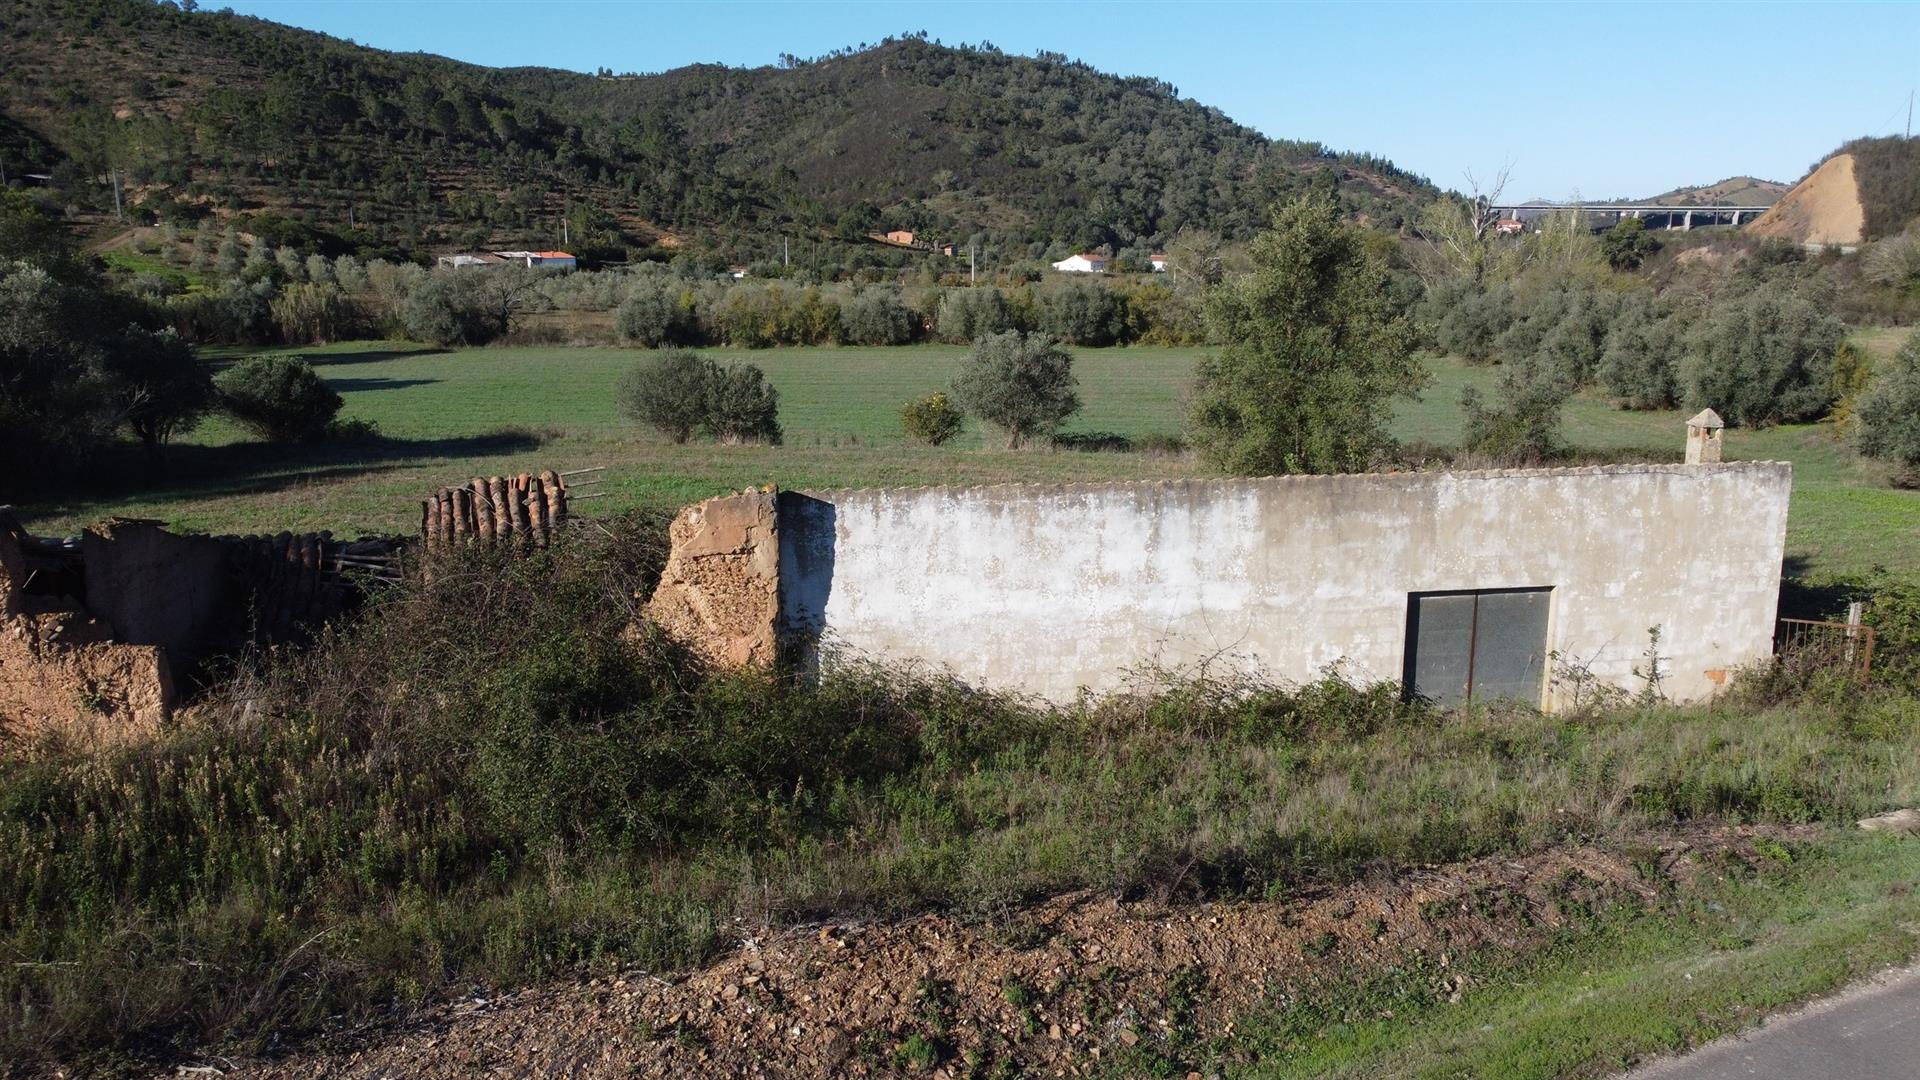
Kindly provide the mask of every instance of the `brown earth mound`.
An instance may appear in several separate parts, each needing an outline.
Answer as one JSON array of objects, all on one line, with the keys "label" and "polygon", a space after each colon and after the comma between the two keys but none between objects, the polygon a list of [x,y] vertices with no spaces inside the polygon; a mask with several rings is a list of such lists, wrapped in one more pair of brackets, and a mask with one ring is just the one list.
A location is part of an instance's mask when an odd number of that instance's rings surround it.
[{"label": "brown earth mound", "polygon": [[911,1075],[953,1077],[1007,1068],[1012,1075],[1078,1076],[1113,1058],[1172,1044],[1175,1032],[1201,1040],[1231,1034],[1236,1019],[1255,1006],[1281,1004],[1303,989],[1361,980],[1390,968],[1418,972],[1434,1000],[1456,1002],[1469,981],[1455,961],[1470,952],[1538,948],[1560,928],[1608,905],[1644,905],[1666,887],[1683,890],[1726,858],[1754,859],[1751,829],[1703,828],[1616,844],[1420,869],[1277,901],[1167,905],[1076,893],[985,925],[932,915],[901,923],[834,924],[755,935],[745,927],[737,950],[700,972],[663,976],[637,972],[495,996],[478,996],[430,1011],[403,1028],[341,1034],[304,1055],[273,1062],[222,1063],[223,1073],[261,1077],[682,1076],[823,1077]]},{"label": "brown earth mound", "polygon": [[1852,154],[1837,154],[1804,179],[1746,229],[1754,235],[1783,239],[1802,244],[1854,245],[1863,242],[1865,214],[1855,173],[1855,160]]}]

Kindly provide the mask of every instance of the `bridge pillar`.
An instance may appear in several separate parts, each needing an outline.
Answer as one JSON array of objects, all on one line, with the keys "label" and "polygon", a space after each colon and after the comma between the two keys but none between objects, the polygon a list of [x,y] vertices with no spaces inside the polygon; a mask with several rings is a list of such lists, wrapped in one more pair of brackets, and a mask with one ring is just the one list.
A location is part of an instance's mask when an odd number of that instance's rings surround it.
[{"label": "bridge pillar", "polygon": [[1690,231],[1693,223],[1693,210],[1687,210],[1684,217],[1683,231]]},{"label": "bridge pillar", "polygon": [[1731,215],[1731,225],[1736,228],[1740,225],[1742,211],[1734,210]]}]

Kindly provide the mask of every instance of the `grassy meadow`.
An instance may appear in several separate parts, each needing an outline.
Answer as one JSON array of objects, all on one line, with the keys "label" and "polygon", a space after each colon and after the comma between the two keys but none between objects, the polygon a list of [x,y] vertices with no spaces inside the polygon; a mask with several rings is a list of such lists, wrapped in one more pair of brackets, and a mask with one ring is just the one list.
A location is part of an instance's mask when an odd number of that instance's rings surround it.
[{"label": "grassy meadow", "polygon": [[[944,385],[964,354],[963,347],[715,349],[712,356],[758,363],[781,393],[782,447],[673,446],[621,417],[611,394],[617,374],[643,354],[618,348],[506,347],[445,351],[405,343],[356,342],[302,351],[345,398],[343,417],[376,423],[380,439],[293,447],[253,445],[230,423],[216,418],[172,448],[168,471],[156,477],[134,451],[107,471],[126,478],[106,493],[21,508],[35,531],[65,534],[109,514],[155,518],[215,533],[329,528],[340,534],[411,530],[421,495],[441,484],[530,469],[607,466],[604,500],[581,504],[595,513],[639,506],[672,507],[733,488],[771,482],[790,488],[1082,481],[1209,475],[1208,467],[1190,455],[1002,449],[992,433],[972,429],[944,448],[908,444],[896,419],[901,402]],[[1920,494],[1888,488],[1882,469],[1855,456],[1822,425],[1728,433],[1730,458],[1791,460],[1797,467],[1789,544],[1795,572],[1814,577],[1861,573],[1877,564],[1920,570]],[[1077,350],[1084,408],[1067,427],[1070,432],[1112,432],[1131,437],[1179,433],[1197,349],[1137,347]],[[1626,413],[1597,398],[1581,398],[1567,408],[1567,434],[1579,448],[1625,459],[1674,460],[1682,445],[1683,412]],[[1399,405],[1395,433],[1408,442],[1451,446],[1460,436],[1459,393],[1470,385],[1491,392],[1497,371],[1440,360],[1421,399]],[[1874,354],[1891,353],[1905,331],[1865,332],[1861,342]]]}]

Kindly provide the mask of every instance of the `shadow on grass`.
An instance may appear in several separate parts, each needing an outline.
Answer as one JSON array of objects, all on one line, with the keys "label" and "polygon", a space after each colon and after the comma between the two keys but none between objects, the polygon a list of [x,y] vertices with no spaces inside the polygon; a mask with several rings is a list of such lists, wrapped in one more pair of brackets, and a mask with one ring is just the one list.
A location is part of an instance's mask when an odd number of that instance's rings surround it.
[{"label": "shadow on grass", "polygon": [[445,355],[450,349],[433,347],[414,349],[373,348],[344,350],[321,353],[306,351],[299,347],[261,347],[203,346],[196,352],[217,370],[222,370],[240,361],[254,356],[271,355],[297,356],[316,369],[339,366],[382,362],[392,360]]},{"label": "shadow on grass", "polygon": [[413,379],[399,379],[378,377],[368,378],[331,378],[327,380],[328,385],[338,393],[342,394],[371,391],[392,390],[439,383],[443,380],[433,378]]},{"label": "shadow on grass", "polygon": [[20,509],[29,517],[75,514],[91,502],[136,496],[163,501],[247,493],[270,493],[317,481],[364,477],[401,468],[452,460],[517,454],[537,449],[547,440],[541,433],[519,428],[505,428],[477,435],[434,439],[409,439],[380,437],[337,439],[288,445],[248,442],[209,446],[187,444],[169,446],[161,463],[150,458],[136,445],[124,442],[95,459],[59,492],[23,499]]}]

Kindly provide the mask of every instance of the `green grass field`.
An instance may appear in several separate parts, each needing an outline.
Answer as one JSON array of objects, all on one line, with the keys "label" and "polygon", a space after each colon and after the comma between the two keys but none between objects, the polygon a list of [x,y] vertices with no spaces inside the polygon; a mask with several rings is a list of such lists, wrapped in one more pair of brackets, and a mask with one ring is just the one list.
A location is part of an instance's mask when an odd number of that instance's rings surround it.
[{"label": "green grass field", "polygon": [[[412,529],[420,496],[443,483],[531,469],[607,466],[606,499],[580,505],[593,513],[637,506],[672,507],[733,488],[772,482],[788,488],[1080,481],[1208,475],[1207,466],[1191,456],[1037,450],[1009,453],[977,429],[944,448],[907,444],[896,421],[900,403],[945,384],[965,350],[950,346],[712,350],[713,356],[759,363],[779,390],[786,443],[780,447],[674,446],[622,419],[611,396],[615,377],[641,353],[613,348],[498,348],[440,351],[403,343],[360,342],[302,351],[346,399],[343,416],[377,423],[384,439],[286,448],[249,444],[224,420],[211,421],[173,448],[167,474],[156,479],[135,454],[108,466],[127,480],[107,496],[22,507],[30,528],[45,533],[71,532],[107,514],[158,518],[182,527],[218,532],[329,528],[341,534]],[[1821,426],[1798,426],[1728,434],[1731,458],[1790,460],[1797,466],[1789,545],[1796,572],[1815,577],[1859,573],[1876,564],[1920,570],[1920,494],[1890,489],[1880,468],[1860,460]],[[1196,349],[1134,347],[1077,351],[1085,407],[1068,429],[1139,435],[1179,432]],[[1567,433],[1582,448],[1672,461],[1683,443],[1683,413],[1625,413],[1596,398],[1576,400],[1567,410]],[[1439,360],[1422,399],[1400,406],[1395,430],[1404,440],[1451,446],[1460,435],[1459,393],[1469,385],[1490,390],[1496,373]],[[1879,331],[1866,344],[1876,355],[1892,351],[1901,332]]]}]

